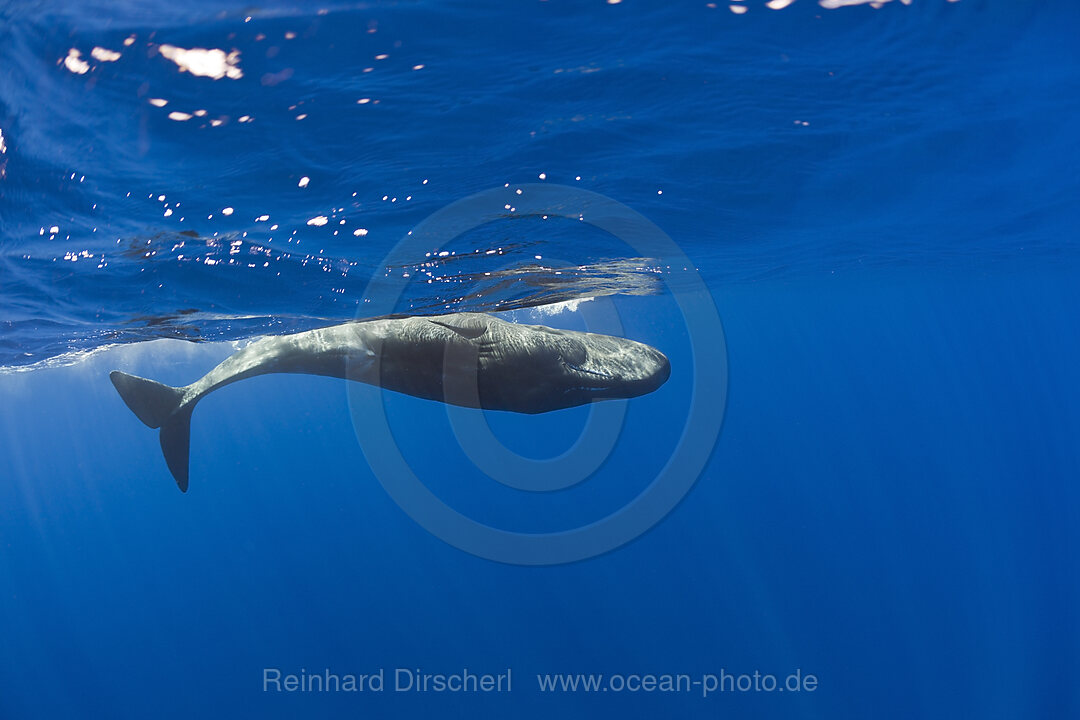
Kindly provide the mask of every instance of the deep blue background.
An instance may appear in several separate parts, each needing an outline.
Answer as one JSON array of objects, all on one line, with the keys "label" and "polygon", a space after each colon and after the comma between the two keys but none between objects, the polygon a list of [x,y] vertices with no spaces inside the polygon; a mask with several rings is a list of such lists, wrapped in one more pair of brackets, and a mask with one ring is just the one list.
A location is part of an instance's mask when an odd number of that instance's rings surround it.
[{"label": "deep blue background", "polygon": [[[170,341],[105,350],[73,365],[0,374],[0,717],[458,716],[1069,717],[1078,714],[1080,548],[1080,361],[1077,211],[1078,9],[1071,3],[932,2],[825,10],[805,0],[777,13],[751,2],[749,12],[626,1],[621,4],[338,6],[325,15],[270,7],[252,15],[211,5],[4,6],[0,39],[0,168],[0,346],[7,365],[26,365],[63,352],[158,335],[229,337],[364,315],[358,301],[385,254],[409,228],[448,203],[495,186],[547,179],[607,194],[650,217],[678,242],[707,281],[725,326],[730,382],[723,432],[695,489],[658,527],[617,552],[568,566],[526,569],[475,559],[428,535],[392,502],[365,463],[342,381],[300,376],[258,377],[208,396],[194,416],[191,492],[177,493],[153,436],[121,403],[105,376],[116,367],[176,384],[191,382],[231,348]],[[599,517],[637,493],[675,446],[693,389],[687,332],[668,291],[618,300],[628,335],[668,351],[675,374],[659,392],[632,401],[615,455],[596,478],[565,492],[529,497],[483,479],[455,447],[442,405],[401,397],[384,398],[401,449],[431,486],[462,509],[518,530],[570,526]],[[500,696],[262,694],[261,669],[362,672],[378,667],[514,672],[514,693]],[[813,694],[537,694],[535,673],[720,672],[814,672],[821,684]],[[501,266],[529,270],[535,254],[581,264],[633,254],[586,228],[506,221],[469,235],[464,250],[506,246]],[[540,455],[572,443],[585,409],[532,418],[491,418],[507,445]],[[242,80],[191,78],[153,52],[156,43],[241,50]],[[435,267],[436,282],[410,285],[402,310],[460,297],[456,276],[490,269],[469,258]],[[56,63],[75,46],[86,59],[95,44],[125,53],[78,76]],[[228,263],[230,240],[273,248],[267,268]],[[555,292],[544,285],[451,302],[455,310]],[[218,128],[167,120],[168,111],[203,108],[230,121]],[[577,317],[520,311],[518,319],[574,325]],[[190,210],[164,219],[158,193]],[[145,320],[189,308],[201,311],[162,324]],[[287,67],[293,76],[275,85],[261,79]],[[679,289],[676,267],[658,276]],[[86,249],[100,261],[62,257]]]}]

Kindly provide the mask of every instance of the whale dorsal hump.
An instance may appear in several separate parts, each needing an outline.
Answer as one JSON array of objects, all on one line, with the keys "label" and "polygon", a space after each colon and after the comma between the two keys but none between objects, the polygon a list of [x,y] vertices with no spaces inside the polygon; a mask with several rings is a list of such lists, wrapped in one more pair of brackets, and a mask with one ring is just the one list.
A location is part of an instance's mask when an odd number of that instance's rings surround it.
[{"label": "whale dorsal hump", "polygon": [[429,317],[429,321],[433,323],[449,329],[467,339],[474,340],[480,337],[487,332],[488,326],[484,320],[476,316],[465,316],[459,317],[445,316],[437,319]]}]

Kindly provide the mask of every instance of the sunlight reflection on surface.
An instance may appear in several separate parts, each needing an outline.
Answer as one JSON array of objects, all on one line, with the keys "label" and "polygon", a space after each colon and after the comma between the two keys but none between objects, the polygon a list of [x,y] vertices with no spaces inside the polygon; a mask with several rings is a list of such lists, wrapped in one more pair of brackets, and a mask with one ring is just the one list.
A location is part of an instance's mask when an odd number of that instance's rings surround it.
[{"label": "sunlight reflection on surface", "polygon": [[63,60],[64,66],[71,72],[77,74],[84,74],[89,71],[90,66],[86,61],[81,58],[81,53],[77,49],[73,48],[69,50],[68,54]]},{"label": "sunlight reflection on surface", "polygon": [[114,62],[120,59],[121,53],[109,50],[103,47],[95,46],[90,53],[92,57],[102,62]]},{"label": "sunlight reflection on surface", "polygon": [[210,77],[216,80],[227,77],[236,80],[244,77],[239,65],[239,51],[234,50],[227,54],[222,50],[198,48],[186,49],[167,44],[161,44],[158,49],[161,55],[176,64],[182,72],[188,72],[196,76]]}]

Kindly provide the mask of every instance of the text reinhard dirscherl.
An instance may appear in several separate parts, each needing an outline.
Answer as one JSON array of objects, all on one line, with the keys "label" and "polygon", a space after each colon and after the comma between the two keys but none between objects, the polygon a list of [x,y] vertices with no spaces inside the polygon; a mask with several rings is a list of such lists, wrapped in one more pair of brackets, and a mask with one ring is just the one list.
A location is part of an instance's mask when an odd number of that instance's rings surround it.
[{"label": "text reinhard dirscherl", "polygon": [[388,689],[398,692],[510,692],[512,676],[510,667],[501,673],[475,673],[466,668],[452,673],[427,673],[418,669],[396,668],[391,671],[381,668],[368,674],[337,674],[326,668],[323,672],[309,672],[302,667],[299,672],[285,674],[279,668],[264,668],[262,686],[263,692],[383,692]]},{"label": "text reinhard dirscherl", "polygon": [[[717,693],[812,693],[818,689],[818,677],[799,668],[786,676],[756,671],[752,673],[734,674],[722,669],[718,673],[688,674],[647,673],[613,674],[536,674],[537,685],[535,689],[542,693],[582,693],[603,692],[622,693],[680,692],[700,693],[701,698]],[[478,673],[465,668],[451,672],[431,673],[412,668],[377,669],[367,674],[337,673],[327,668],[320,672],[300,668],[298,672],[287,673],[278,668],[264,668],[262,675],[262,692],[289,693],[381,693],[387,691],[402,693],[448,692],[453,693],[512,692],[512,669],[507,667],[504,672]]]}]

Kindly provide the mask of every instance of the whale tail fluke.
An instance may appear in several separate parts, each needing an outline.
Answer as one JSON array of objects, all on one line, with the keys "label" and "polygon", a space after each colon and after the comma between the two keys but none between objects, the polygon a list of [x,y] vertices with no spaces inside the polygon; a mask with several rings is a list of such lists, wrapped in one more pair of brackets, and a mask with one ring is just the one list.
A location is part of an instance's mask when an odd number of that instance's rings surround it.
[{"label": "whale tail fluke", "polygon": [[184,406],[185,390],[114,370],[110,375],[110,379],[125,403],[143,423],[152,428],[160,428],[160,443],[168,466],[182,492],[187,492],[188,482],[190,433],[190,421],[194,403]]},{"label": "whale tail fluke", "polygon": [[190,424],[193,405],[189,405],[173,415],[162,426],[160,432],[160,444],[167,464],[181,492],[187,493],[189,478]]},{"label": "whale tail fluke", "polygon": [[155,429],[161,427],[180,406],[185,395],[184,390],[118,371],[112,371],[109,378],[125,403],[144,424]]}]

